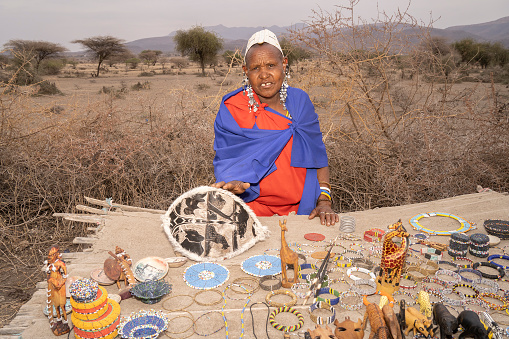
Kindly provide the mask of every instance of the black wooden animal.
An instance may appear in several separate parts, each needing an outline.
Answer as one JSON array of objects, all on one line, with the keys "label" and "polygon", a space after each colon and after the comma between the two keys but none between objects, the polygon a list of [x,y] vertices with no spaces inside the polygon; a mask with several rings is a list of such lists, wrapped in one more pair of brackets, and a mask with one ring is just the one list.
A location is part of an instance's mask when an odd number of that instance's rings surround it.
[{"label": "black wooden animal", "polygon": [[488,339],[488,333],[484,326],[481,322],[479,317],[474,311],[465,310],[460,313],[457,319],[459,325],[463,327],[464,331],[459,335],[459,339],[463,339],[468,337],[472,337],[475,339]]},{"label": "black wooden animal", "polygon": [[440,339],[452,339],[454,334],[456,334],[458,330],[458,319],[452,315],[449,311],[443,304],[438,303],[433,306],[433,322],[435,325],[438,324],[440,329]]}]

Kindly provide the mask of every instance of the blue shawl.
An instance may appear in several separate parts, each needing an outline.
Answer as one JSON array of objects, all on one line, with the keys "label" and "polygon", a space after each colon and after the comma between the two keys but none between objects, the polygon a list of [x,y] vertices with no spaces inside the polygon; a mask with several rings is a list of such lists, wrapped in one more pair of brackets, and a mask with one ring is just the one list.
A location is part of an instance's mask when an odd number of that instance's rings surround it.
[{"label": "blue shawl", "polygon": [[[214,143],[215,157],[213,161],[216,182],[238,180],[250,183],[251,187],[239,196],[246,202],[254,201],[260,194],[259,182],[265,177],[277,169],[275,161],[289,140],[293,135],[293,143],[291,157],[291,166],[307,168],[307,172],[303,191],[297,214],[307,215],[314,209],[320,192],[316,169],[328,166],[328,160],[319,125],[318,117],[314,110],[314,106],[306,93],[300,89],[288,87],[286,106],[293,119],[288,121],[289,128],[282,130],[249,129],[240,127],[224,104],[227,99],[243,90],[240,88],[224,96],[214,123],[215,138]],[[265,107],[269,111],[279,115],[275,110]],[[250,113],[246,104],[246,114]]]}]

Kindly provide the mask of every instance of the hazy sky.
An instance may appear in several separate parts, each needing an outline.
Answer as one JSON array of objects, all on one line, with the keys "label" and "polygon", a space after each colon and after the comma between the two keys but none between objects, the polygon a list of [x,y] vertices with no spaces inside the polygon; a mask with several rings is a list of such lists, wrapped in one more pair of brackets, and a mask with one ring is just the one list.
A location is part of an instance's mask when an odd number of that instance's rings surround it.
[{"label": "hazy sky", "polygon": [[[74,51],[79,50],[79,46],[69,41],[99,35],[112,35],[129,41],[149,37],[164,36],[177,29],[187,29],[195,25],[211,26],[221,24],[230,27],[246,26],[250,27],[278,25],[285,26],[309,20],[313,14],[312,9],[333,12],[337,5],[349,5],[350,0],[266,0],[244,1],[209,0],[25,0],[0,0],[0,46],[10,39],[42,40],[60,43]],[[356,7],[355,15],[367,20],[376,16],[377,8],[390,14],[395,12],[398,8],[405,9],[409,6],[409,13],[416,18],[427,23],[432,19],[436,21],[433,27],[442,28],[458,25],[488,22],[509,15],[509,0],[414,0],[409,4],[409,0],[360,0]]]}]

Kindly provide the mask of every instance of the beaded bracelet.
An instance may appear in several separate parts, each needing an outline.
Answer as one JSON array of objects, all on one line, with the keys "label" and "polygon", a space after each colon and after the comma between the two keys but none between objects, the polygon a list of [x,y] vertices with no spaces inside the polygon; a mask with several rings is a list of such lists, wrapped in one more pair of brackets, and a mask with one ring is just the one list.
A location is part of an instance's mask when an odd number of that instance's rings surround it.
[{"label": "beaded bracelet", "polygon": [[[411,266],[406,269],[406,271],[407,275],[413,280],[417,282],[421,282],[429,273],[427,270],[420,267],[415,266]],[[414,271],[419,273],[422,274],[422,277],[416,276],[410,272],[414,272]]]},{"label": "beaded bracelet", "polygon": [[[235,279],[232,283],[232,287],[231,289],[233,292],[247,294],[253,294],[259,290],[260,289],[259,280],[258,278],[252,277],[240,277]],[[250,289],[246,289],[242,288],[241,290],[234,290],[233,287],[236,286],[242,285],[243,284],[248,286],[252,288]],[[248,283],[244,282],[245,281],[253,282],[254,286]]]},{"label": "beaded bracelet", "polygon": [[[345,258],[346,259],[350,259],[350,260],[363,258],[364,256],[363,254],[360,250],[356,251],[352,250],[347,250],[342,254]],[[352,256],[346,257],[345,255],[348,254],[352,254]]]},{"label": "beaded bracelet", "polygon": [[[442,269],[435,272],[435,277],[444,283],[446,285],[443,287],[450,287],[450,286],[461,282],[462,278],[460,274],[450,270]],[[438,276],[442,275],[451,276],[454,280],[451,281],[442,279]]]},{"label": "beaded bracelet", "polygon": [[[286,307],[281,307],[277,308],[270,313],[269,318],[269,323],[277,330],[285,332],[293,332],[300,329],[303,326],[304,322],[304,318],[302,314],[296,309],[292,307],[288,307],[284,306]],[[285,312],[293,314],[298,317],[298,324],[290,326],[284,326],[280,324],[275,321],[275,316],[280,313],[283,313],[281,312]]]},{"label": "beaded bracelet", "polygon": [[369,251],[369,255],[372,256],[381,256],[383,249],[383,247],[381,246],[373,246],[368,249]]},{"label": "beaded bracelet", "polygon": [[356,267],[363,267],[369,270],[373,269],[373,268],[375,264],[370,260],[366,258],[355,258],[357,259],[353,259],[352,262]]},{"label": "beaded bracelet", "polygon": [[[335,309],[330,305],[325,302],[319,301],[317,303],[313,303],[310,307],[309,311],[310,313],[310,317],[313,322],[320,325],[325,324],[329,324],[333,323],[335,319],[336,313]],[[321,317],[314,314],[312,312],[319,308],[324,309],[325,309],[331,312],[331,315],[327,317]]]},{"label": "beaded bracelet", "polygon": [[[310,288],[310,285],[306,283],[294,283],[293,285],[292,283],[291,289],[292,291],[297,297],[302,299],[306,297],[306,295]],[[300,292],[299,289],[304,290],[307,292]]]},{"label": "beaded bracelet", "polygon": [[369,274],[371,278],[372,279],[369,279],[374,281],[376,278],[375,274],[372,272],[364,268],[354,267],[352,267],[347,270],[347,276],[354,281],[362,279],[363,278],[358,277],[353,275],[352,272],[359,272],[367,274]]},{"label": "beaded bracelet", "polygon": [[488,262],[475,262],[472,267],[474,270],[478,270],[478,266],[483,266],[493,268],[497,270],[499,274],[497,275],[490,274],[480,271],[479,271],[481,274],[483,278],[492,279],[500,279],[504,277],[505,276],[505,272],[503,268],[492,263]]},{"label": "beaded bracelet", "polygon": [[486,247],[486,249],[483,248],[482,250],[474,248],[475,247],[470,246],[469,249],[469,253],[477,257],[484,258],[484,257],[488,257],[489,253],[489,247]]},{"label": "beaded bracelet", "polygon": [[[361,309],[363,303],[360,294],[354,291],[347,291],[340,294],[340,306],[347,310],[354,311]],[[356,297],[360,300],[358,304],[354,304],[350,305],[344,303],[344,299],[347,297]]]},{"label": "beaded bracelet", "polygon": [[472,285],[470,285],[461,283],[459,284],[455,284],[452,289],[454,293],[458,293],[459,292],[455,290],[460,287],[464,287],[472,289],[474,292],[474,294],[467,294],[463,293],[466,298],[477,298],[478,294],[479,296],[479,290],[478,292],[477,288]]},{"label": "beaded bracelet", "polygon": [[215,313],[219,313],[221,316],[221,312],[216,310],[212,310],[203,314],[197,318],[194,322],[193,327],[194,333],[200,336],[209,336],[218,332],[224,328],[225,327],[225,323],[224,322],[220,323],[222,324],[221,327],[212,332],[203,334],[196,331],[196,326],[199,320],[200,319],[205,316],[209,314]]},{"label": "beaded bracelet", "polygon": [[444,299],[443,294],[439,292],[434,290],[429,290],[431,291],[428,291],[429,296],[433,296],[439,299],[438,301],[433,301],[430,299],[429,301],[432,306],[438,303],[443,303]]},{"label": "beaded bracelet", "polygon": [[[183,315],[178,315],[170,319],[168,315],[167,317],[168,321],[168,328],[165,330],[165,334],[169,333],[174,334],[181,334],[186,332],[192,328],[195,324],[194,316],[188,311],[186,310],[181,310],[184,312],[188,314],[189,315],[181,314]],[[191,323],[189,327],[182,329],[178,331],[170,331],[169,328],[170,328],[169,324],[173,321],[180,318],[186,318],[191,320]],[[193,332],[189,335],[186,337],[182,337],[185,338],[189,337],[194,334],[194,330],[193,328]]]},{"label": "beaded bracelet", "polygon": [[496,255],[490,255],[487,259],[487,261],[497,266],[502,268],[503,269],[509,269],[509,266],[504,266],[493,261],[496,259],[498,259],[509,260],[509,256],[505,255],[500,255],[494,254]]},{"label": "beaded bracelet", "polygon": [[413,238],[417,240],[425,240],[429,239],[430,236],[428,234],[422,233],[419,233],[412,235],[412,239]]},{"label": "beaded bracelet", "polygon": [[[442,294],[444,302],[452,306],[462,306],[465,304],[466,300],[466,298],[464,294],[458,291],[454,292],[451,291],[450,293],[444,293]],[[447,294],[451,294],[460,296],[461,299],[459,300],[448,297],[447,298]]]},{"label": "beaded bracelet", "polygon": [[[168,297],[163,300],[162,307],[164,309],[167,311],[171,312],[182,311],[186,309],[186,308],[190,306],[195,302],[194,297],[195,296],[180,294],[182,295],[173,295]],[[191,302],[183,307],[178,309],[169,309],[165,307],[165,305],[168,301],[173,299],[177,297],[186,297],[191,299]]]},{"label": "beaded bracelet", "polygon": [[[497,293],[499,290],[499,285],[496,281],[482,278],[480,284],[475,284],[475,286],[480,292],[481,293]],[[490,287],[484,287],[480,285],[486,285]]]},{"label": "beaded bracelet", "polygon": [[302,273],[302,270],[307,269],[311,269],[315,270],[317,269],[315,265],[307,263],[308,264],[303,264],[299,265],[299,270],[298,274],[299,278],[306,279],[309,275],[309,273]]},{"label": "beaded bracelet", "polygon": [[[401,295],[409,297],[411,299],[410,301],[406,300],[405,299],[405,304],[406,302],[407,306],[415,305],[416,303],[415,296],[413,295],[408,291],[399,290],[393,293],[394,298]],[[398,300],[399,301],[402,299]]]},{"label": "beaded bracelet", "polygon": [[[501,296],[498,295],[494,293],[482,293],[477,297],[484,303],[485,307],[490,308],[488,309],[502,311],[508,308],[507,300]],[[486,298],[492,298],[500,301],[504,304],[502,305],[498,305],[487,301]]]},{"label": "beaded bracelet", "polygon": [[373,228],[364,232],[364,240],[368,242],[380,242],[382,239],[385,233],[385,231],[377,228]]},{"label": "beaded bracelet", "polygon": [[[372,295],[376,293],[376,287],[377,289],[376,283],[372,280],[361,279],[359,280],[355,280],[351,287],[353,291],[358,293],[361,295]],[[368,285],[371,287],[363,289],[359,287],[361,285]]]},{"label": "beaded bracelet", "polygon": [[[416,281],[409,276],[411,275],[405,274],[403,275],[402,275],[400,279],[400,283],[399,287],[403,289],[409,290],[413,290],[414,289],[418,286]],[[412,286],[406,285],[402,285],[401,282],[402,278],[404,280],[408,280],[413,282],[415,284]]]},{"label": "beaded bracelet", "polygon": [[[342,256],[341,256],[336,259],[336,263],[337,267],[350,267],[352,266],[352,262],[350,258],[346,258]],[[341,261],[339,260],[346,261],[346,263],[342,263],[338,261]]]},{"label": "beaded bracelet", "polygon": [[[262,277],[261,276],[259,283],[260,288],[267,291],[277,290],[281,288],[282,286],[282,282],[280,278],[272,275],[266,275]],[[273,284],[268,285],[264,283],[269,280],[276,280],[276,282],[277,283]]]},{"label": "beaded bracelet", "polygon": [[[471,283],[476,283],[476,284],[480,283],[481,279],[482,279],[482,275],[480,271],[468,268],[464,268],[459,270],[458,273],[464,281]],[[469,272],[478,275],[479,278],[477,279],[470,279],[466,278],[461,274],[466,272]]]},{"label": "beaded bracelet", "polygon": [[[297,296],[292,292],[288,290],[275,290],[277,291],[272,291],[268,293],[265,299],[267,303],[269,306],[278,307],[290,307],[295,305],[297,301]],[[291,301],[284,303],[280,303],[272,301],[271,302],[271,298],[275,295],[286,295],[291,297],[292,299]]]},{"label": "beaded bracelet", "polygon": [[[441,260],[436,263],[439,265],[446,265],[451,266],[455,269],[453,270],[456,271],[458,270],[458,265],[453,262]],[[443,270],[444,269],[439,266],[439,270]]]},{"label": "beaded bracelet", "polygon": [[[311,285],[317,274],[317,272],[314,272],[307,276],[306,281],[307,284]],[[327,274],[326,273],[323,277],[323,278],[320,288],[327,287],[329,284],[329,278]]]},{"label": "beaded bracelet", "polygon": [[[434,276],[429,276],[422,280],[421,289],[427,292],[435,292],[445,294],[451,293],[453,291],[452,290],[447,283]],[[444,288],[438,290],[425,284],[432,283],[439,285]]]},{"label": "beaded bracelet", "polygon": [[[223,300],[223,296],[221,292],[221,291],[214,289],[210,289],[208,290],[202,290],[197,292],[194,296],[194,303],[195,301],[198,305],[205,306],[210,306],[221,303]],[[212,292],[217,293],[220,297],[218,300],[207,303],[205,303],[198,301],[197,296],[204,293],[209,293],[207,292]]]},{"label": "beaded bracelet", "polygon": [[[317,293],[317,297],[316,297],[314,302],[324,302],[330,305],[335,305],[339,303],[340,292],[334,289],[330,288],[320,288]],[[329,298],[321,297],[319,296],[324,294],[335,295],[335,298]]]},{"label": "beaded bracelet", "polygon": [[471,264],[465,264],[463,265],[457,264],[458,268],[470,268],[472,267],[473,261],[471,259],[464,257],[457,257],[453,258],[453,261],[467,261]]}]

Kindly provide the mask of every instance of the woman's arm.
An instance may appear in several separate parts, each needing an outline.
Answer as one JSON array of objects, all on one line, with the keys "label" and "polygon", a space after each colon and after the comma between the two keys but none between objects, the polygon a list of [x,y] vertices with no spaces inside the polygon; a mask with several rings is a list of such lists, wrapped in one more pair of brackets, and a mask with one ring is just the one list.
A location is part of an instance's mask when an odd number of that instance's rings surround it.
[{"label": "woman's arm", "polygon": [[[319,215],[321,224],[329,226],[333,225],[337,222],[339,222],[339,217],[332,209],[332,201],[324,195],[320,195],[317,201],[317,205],[311,212],[308,218],[311,219]],[[324,167],[317,169],[317,178],[320,183],[329,183],[329,167]]]}]

